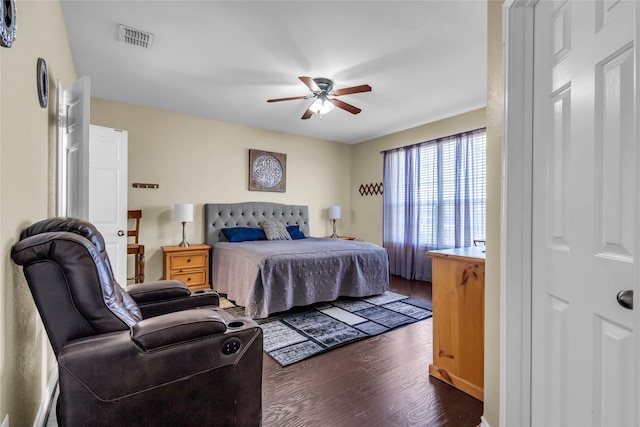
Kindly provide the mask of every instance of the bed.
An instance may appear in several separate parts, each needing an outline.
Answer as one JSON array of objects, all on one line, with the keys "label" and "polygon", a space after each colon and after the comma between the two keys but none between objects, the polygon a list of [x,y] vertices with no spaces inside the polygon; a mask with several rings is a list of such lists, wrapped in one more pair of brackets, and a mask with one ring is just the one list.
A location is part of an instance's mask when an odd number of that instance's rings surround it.
[{"label": "bed", "polygon": [[[228,204],[209,203],[204,205],[205,243],[212,245],[211,270],[210,279],[214,289],[239,305],[244,306],[246,315],[255,318],[260,318],[295,307],[334,300],[342,296],[362,297],[381,294],[388,290],[390,281],[388,252],[380,246],[364,242],[325,238],[309,237],[309,218],[307,206],[254,202]],[[288,226],[293,235],[305,236],[294,240],[261,240],[229,241],[225,234],[237,230],[253,232],[261,227],[262,222],[274,220]]]}]

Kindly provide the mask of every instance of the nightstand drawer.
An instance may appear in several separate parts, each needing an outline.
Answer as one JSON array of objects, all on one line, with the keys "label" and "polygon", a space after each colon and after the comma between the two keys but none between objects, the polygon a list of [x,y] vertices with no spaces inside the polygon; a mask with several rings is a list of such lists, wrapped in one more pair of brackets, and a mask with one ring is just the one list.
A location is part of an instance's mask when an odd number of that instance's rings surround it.
[{"label": "nightstand drawer", "polygon": [[207,255],[200,252],[201,253],[185,254],[175,254],[171,255],[171,270],[177,270],[187,268],[204,268],[207,264]]},{"label": "nightstand drawer", "polygon": [[171,275],[171,279],[181,281],[191,288],[198,285],[202,285],[206,284],[206,274],[205,270],[200,270],[196,271],[173,272]]}]

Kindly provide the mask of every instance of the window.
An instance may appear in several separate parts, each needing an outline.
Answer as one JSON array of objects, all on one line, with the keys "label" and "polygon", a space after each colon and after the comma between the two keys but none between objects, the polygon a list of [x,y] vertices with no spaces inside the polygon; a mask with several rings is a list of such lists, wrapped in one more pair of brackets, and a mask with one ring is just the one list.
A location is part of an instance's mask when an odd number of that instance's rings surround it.
[{"label": "window", "polygon": [[474,240],[485,239],[486,205],[486,129],[481,129],[411,146],[384,152],[384,191],[383,200],[384,222],[383,245],[390,251],[391,273],[410,279],[431,280],[430,261],[424,254],[428,250],[472,246]]}]

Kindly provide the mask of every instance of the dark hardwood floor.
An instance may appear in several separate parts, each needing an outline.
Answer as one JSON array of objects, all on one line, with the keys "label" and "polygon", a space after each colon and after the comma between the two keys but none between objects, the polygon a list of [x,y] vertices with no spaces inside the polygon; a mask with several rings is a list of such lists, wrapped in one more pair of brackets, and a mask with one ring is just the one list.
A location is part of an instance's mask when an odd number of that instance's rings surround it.
[{"label": "dark hardwood floor", "polygon": [[[483,409],[482,402],[428,375],[428,367],[432,360],[432,320],[418,322],[362,341],[356,342],[283,368],[268,356],[264,355],[263,384],[263,427],[347,427],[437,426],[474,427],[479,425]],[[431,301],[431,285],[427,282],[411,281],[393,276],[390,290],[416,298]]]}]

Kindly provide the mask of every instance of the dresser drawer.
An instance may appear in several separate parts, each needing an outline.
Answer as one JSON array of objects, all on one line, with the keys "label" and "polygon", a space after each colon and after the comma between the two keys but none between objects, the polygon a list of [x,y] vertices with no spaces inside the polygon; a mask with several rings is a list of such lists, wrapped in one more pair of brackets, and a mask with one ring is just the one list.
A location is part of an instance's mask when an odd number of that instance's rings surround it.
[{"label": "dresser drawer", "polygon": [[201,253],[183,254],[175,254],[171,255],[171,269],[176,270],[188,268],[203,268],[207,266],[207,255],[200,252]]}]

